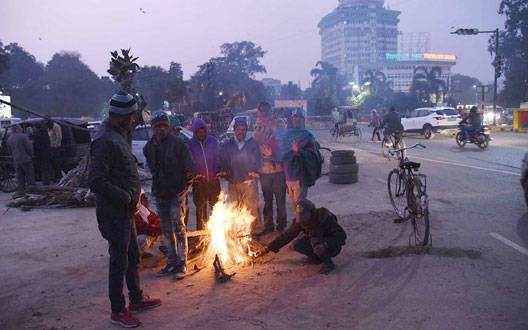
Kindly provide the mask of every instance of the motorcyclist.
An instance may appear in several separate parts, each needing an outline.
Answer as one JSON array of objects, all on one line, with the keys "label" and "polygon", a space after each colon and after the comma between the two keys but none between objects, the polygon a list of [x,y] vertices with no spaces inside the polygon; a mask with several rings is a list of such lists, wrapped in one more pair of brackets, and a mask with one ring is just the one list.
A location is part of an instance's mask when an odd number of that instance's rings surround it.
[{"label": "motorcyclist", "polygon": [[463,119],[460,123],[461,124],[465,124],[465,125],[462,130],[464,132],[464,136],[467,141],[469,139],[477,132],[481,125],[481,119],[476,106],[473,106],[470,110],[470,114]]},{"label": "motorcyclist", "polygon": [[385,129],[383,133],[387,140],[391,141],[390,136],[392,133],[396,137],[402,133],[404,129],[402,124],[400,115],[397,113],[394,106],[391,106],[388,114],[385,115],[382,122],[381,127],[384,127]]}]

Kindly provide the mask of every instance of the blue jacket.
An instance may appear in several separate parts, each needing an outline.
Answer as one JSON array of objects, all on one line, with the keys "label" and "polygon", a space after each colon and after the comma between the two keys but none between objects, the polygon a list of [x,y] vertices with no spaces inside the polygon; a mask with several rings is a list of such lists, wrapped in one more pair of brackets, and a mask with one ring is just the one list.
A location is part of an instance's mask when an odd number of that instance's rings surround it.
[{"label": "blue jacket", "polygon": [[261,167],[261,156],[258,144],[253,138],[249,138],[241,150],[239,150],[235,138],[231,138],[222,146],[220,155],[221,161],[221,170],[227,172],[227,178],[230,183],[241,183],[249,179],[248,173],[253,172],[258,173]]},{"label": "blue jacket", "polygon": [[205,177],[199,181],[206,182],[211,182],[216,180],[216,175],[219,171],[219,145],[217,139],[209,134],[203,143],[194,137],[189,140],[188,144],[195,163],[195,174],[200,174]]}]

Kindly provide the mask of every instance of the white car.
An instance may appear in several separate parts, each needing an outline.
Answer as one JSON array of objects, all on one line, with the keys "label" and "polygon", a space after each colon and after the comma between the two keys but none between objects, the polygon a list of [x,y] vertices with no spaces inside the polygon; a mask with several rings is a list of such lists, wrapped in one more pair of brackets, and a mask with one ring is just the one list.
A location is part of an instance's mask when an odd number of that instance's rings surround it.
[{"label": "white car", "polygon": [[409,116],[401,119],[402,124],[406,133],[418,133],[424,135],[425,139],[429,139],[433,137],[434,133],[453,134],[457,132],[461,118],[457,111],[453,108],[449,107],[437,107],[435,108],[420,108],[413,110]]}]

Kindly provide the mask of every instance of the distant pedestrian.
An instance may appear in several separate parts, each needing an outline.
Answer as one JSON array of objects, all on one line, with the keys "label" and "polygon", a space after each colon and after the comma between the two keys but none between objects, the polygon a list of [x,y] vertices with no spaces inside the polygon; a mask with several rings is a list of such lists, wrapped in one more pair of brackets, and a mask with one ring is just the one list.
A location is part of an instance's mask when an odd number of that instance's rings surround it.
[{"label": "distant pedestrian", "polygon": [[153,114],[150,122],[155,135],[148,141],[143,150],[149,168],[152,175],[152,193],[156,200],[157,209],[161,222],[162,230],[168,250],[168,264],[155,275],[160,276],[165,276],[173,274],[178,278],[183,278],[186,274],[187,248],[187,234],[185,222],[186,201],[185,197],[194,177],[194,168],[193,159],[188,146],[181,138],[171,135],[169,131],[169,117],[161,111]]},{"label": "distant pedestrian", "polygon": [[35,178],[33,162],[33,158],[34,154],[33,145],[28,136],[22,132],[21,126],[16,125],[12,128],[12,132],[7,141],[7,146],[12,156],[18,182],[18,191],[21,192],[25,191],[27,187],[35,184]]},{"label": "distant pedestrian", "polygon": [[316,180],[321,176],[321,156],[319,150],[319,145],[310,131],[302,128],[302,122],[304,115],[301,109],[297,109],[292,116],[292,127],[288,128],[281,140],[280,146],[278,154],[283,163],[288,191],[293,209],[296,209],[296,203],[299,198],[306,198],[307,194],[308,188],[314,185]]},{"label": "distant pedestrian", "polygon": [[371,142],[374,142],[374,135],[377,135],[378,141],[382,141],[381,140],[379,132],[381,128],[381,124],[382,120],[378,113],[376,109],[372,109],[371,114],[371,118],[369,126],[373,127],[373,131],[371,139]]},{"label": "distant pedestrian", "polygon": [[259,201],[258,184],[256,180],[259,176],[258,172],[260,168],[261,160],[258,144],[252,137],[247,136],[247,123],[245,117],[240,117],[235,120],[234,127],[235,137],[231,138],[222,146],[220,154],[221,159],[220,164],[221,171],[218,175],[227,177],[229,195],[230,199],[240,207],[245,206],[250,212],[255,219],[251,229],[253,233],[258,233],[261,229],[261,225],[259,213]]},{"label": "distant pedestrian", "polygon": [[62,144],[62,131],[61,126],[51,119],[45,118],[44,120],[44,124],[47,128],[50,141],[50,145],[52,158],[52,167],[53,175],[52,180],[54,181],[56,177],[60,174],[61,169],[60,158],[60,148]]},{"label": "distant pedestrian", "polygon": [[193,186],[193,199],[196,211],[197,230],[205,229],[205,224],[207,220],[207,205],[212,209],[218,200],[221,188],[219,180],[217,176],[219,172],[219,145],[217,139],[213,136],[208,134],[207,125],[202,119],[198,118],[194,121],[192,128],[193,132],[193,136],[188,142],[195,164],[195,171],[196,177]]},{"label": "distant pedestrian", "polygon": [[42,124],[36,124],[33,128],[32,132],[35,161],[35,166],[39,169],[40,173],[41,180],[43,185],[49,185],[51,181],[52,177],[52,156],[49,136],[47,128]]},{"label": "distant pedestrian", "polygon": [[[91,159],[88,174],[88,182],[91,190],[96,196],[96,211],[98,226],[102,235],[108,242],[108,250],[110,255],[109,272],[109,296],[111,304],[111,322],[126,327],[138,327],[142,322],[128,312],[137,312],[159,306],[162,301],[145,296],[140,287],[138,268],[140,255],[137,238],[134,216],[138,209],[141,188],[136,161],[127,138],[134,128],[137,108],[136,100],[130,94],[121,91],[113,95],[109,103],[109,117],[103,123],[95,136],[91,146]],[[125,277],[129,293],[129,307],[127,310],[123,291],[123,284]]]},{"label": "distant pedestrian", "polygon": [[282,165],[277,156],[280,143],[278,136],[281,135],[282,128],[277,124],[277,119],[272,113],[271,105],[267,102],[261,102],[257,109],[258,118],[254,135],[254,137],[258,144],[262,159],[262,165],[260,177],[261,187],[265,205],[263,210],[264,226],[263,234],[269,233],[274,231],[273,212],[273,201],[275,196],[277,217],[276,218],[278,231],[284,230],[286,226],[286,209],[285,205],[286,195],[286,184],[284,172]]}]

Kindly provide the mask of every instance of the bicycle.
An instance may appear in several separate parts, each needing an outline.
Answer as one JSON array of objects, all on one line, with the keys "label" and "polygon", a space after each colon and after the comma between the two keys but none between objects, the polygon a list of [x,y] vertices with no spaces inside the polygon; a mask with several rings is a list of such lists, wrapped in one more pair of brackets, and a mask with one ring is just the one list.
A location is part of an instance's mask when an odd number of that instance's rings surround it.
[{"label": "bicycle", "polygon": [[[420,168],[420,163],[410,161],[407,157],[399,157],[399,167],[395,168],[389,173],[387,183],[389,196],[391,203],[399,218],[405,221],[411,220],[413,228],[413,232],[409,237],[409,246],[411,243],[411,237],[414,233],[415,245],[420,246],[426,246],[430,241],[430,227],[428,203],[428,197],[426,192],[427,184],[427,175],[414,173]],[[425,148],[427,147],[419,143],[413,146],[396,149],[390,149],[388,153],[392,154],[401,153],[406,150],[418,147]]]},{"label": "bicycle", "polygon": [[[384,137],[381,144],[382,154],[384,157],[390,160],[393,159],[398,159],[399,157],[404,158],[406,157],[406,153],[405,149],[406,145],[405,141],[403,139],[403,132],[393,132],[388,135],[384,133],[383,135]],[[388,151],[392,149],[390,148],[394,148],[403,149],[396,154],[392,154]]]}]

